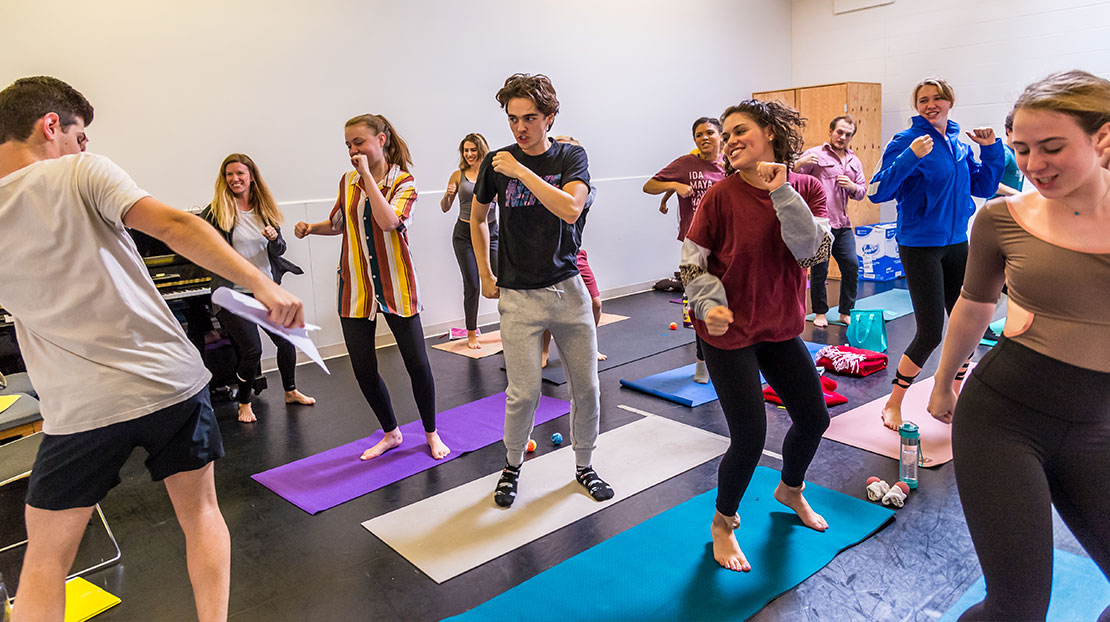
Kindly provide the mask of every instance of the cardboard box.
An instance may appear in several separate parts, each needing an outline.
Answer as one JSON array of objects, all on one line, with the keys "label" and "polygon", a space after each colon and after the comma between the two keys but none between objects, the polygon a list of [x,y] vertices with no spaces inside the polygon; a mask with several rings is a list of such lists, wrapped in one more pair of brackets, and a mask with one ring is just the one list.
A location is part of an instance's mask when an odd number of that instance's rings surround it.
[{"label": "cardboard box", "polygon": [[856,239],[857,257],[859,266],[858,273],[860,280],[890,281],[905,275],[899,255],[896,237],[896,223],[880,223],[874,225],[858,226],[853,229]]}]

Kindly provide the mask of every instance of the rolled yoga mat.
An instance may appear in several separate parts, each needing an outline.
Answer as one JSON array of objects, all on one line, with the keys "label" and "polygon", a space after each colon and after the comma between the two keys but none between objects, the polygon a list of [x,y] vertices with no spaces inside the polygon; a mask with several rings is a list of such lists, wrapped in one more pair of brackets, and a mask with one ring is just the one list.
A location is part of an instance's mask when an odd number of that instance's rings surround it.
[{"label": "rolled yoga mat", "polygon": [[[823,437],[897,460],[900,460],[900,438],[898,432],[887,428],[882,424],[881,412],[889,396],[885,396],[833,417]],[[923,467],[937,467],[952,460],[951,426],[936,420],[926,410],[934,382],[931,377],[913,384],[905,395],[901,411],[903,422],[913,422],[919,426]],[[973,363],[969,372],[975,368]]]},{"label": "rolled yoga mat", "polygon": [[807,482],[806,497],[812,507],[826,518],[830,526],[824,534],[804,527],[793,512],[772,498],[781,473],[766,467],[758,467],[740,507],[741,527],[737,532],[739,543],[753,568],[748,574],[722,569],[713,558],[708,526],[715,510],[715,489],[705,493],[656,516],[536,576],[481,605],[449,620],[516,620],[532,622],[573,620],[702,621],[748,619],[775,598],[823,568],[840,552],[862,541],[886,525],[894,511]]},{"label": "rolled yoga mat", "polygon": [[[620,385],[689,407],[694,407],[717,400],[718,396],[712,383],[702,384],[693,381],[696,363],[634,380],[620,379]],[[805,342],[806,347],[813,356],[826,345]],[[760,382],[765,382],[761,373]]]},{"label": "rolled yoga mat", "polygon": [[[1082,620],[1095,620],[1110,603],[1110,585],[1095,562],[1090,559],[1054,548],[1053,576],[1047,622],[1068,622]],[[984,578],[980,577],[951,607],[937,622],[955,622],[962,613],[985,598],[986,586]]]},{"label": "rolled yoga mat", "polygon": [[[609,506],[723,454],[730,442],[724,437],[662,417],[649,416],[599,435],[592,466],[615,489],[615,498],[597,503],[575,479],[574,453],[570,446],[524,461],[521,471],[517,498],[510,508],[499,508],[492,499],[501,472],[493,474],[362,523],[362,525],[439,584]],[[520,614],[528,615],[547,606],[542,600]]]},{"label": "rolled yoga mat", "polygon": [[[345,502],[498,441],[502,440],[506,395],[502,392],[437,414],[437,430],[441,438],[451,449],[451,454],[441,460],[435,460],[429,453],[422,424],[419,420],[399,426],[405,439],[401,446],[369,461],[360,460],[361,453],[382,439],[384,435],[380,429],[369,437],[251,476],[256,481],[310,514],[314,514]],[[541,395],[535,415],[537,425],[570,412],[570,402]]]}]

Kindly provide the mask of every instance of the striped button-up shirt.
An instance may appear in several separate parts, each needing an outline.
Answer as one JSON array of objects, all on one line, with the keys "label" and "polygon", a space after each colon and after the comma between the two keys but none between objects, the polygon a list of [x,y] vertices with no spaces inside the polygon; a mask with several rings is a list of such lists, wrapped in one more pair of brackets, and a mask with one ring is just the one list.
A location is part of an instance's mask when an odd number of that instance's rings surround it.
[{"label": "striped button-up shirt", "polygon": [[408,318],[420,312],[418,285],[407,238],[407,229],[417,194],[413,176],[394,164],[379,182],[377,187],[402,222],[394,231],[383,231],[374,220],[369,200],[358,185],[360,177],[356,171],[347,172],[340,181],[338,198],[329,218],[335,227],[342,229],[342,250],[338,272],[338,286],[337,291],[339,316],[351,318],[374,318],[379,306],[385,312]]}]

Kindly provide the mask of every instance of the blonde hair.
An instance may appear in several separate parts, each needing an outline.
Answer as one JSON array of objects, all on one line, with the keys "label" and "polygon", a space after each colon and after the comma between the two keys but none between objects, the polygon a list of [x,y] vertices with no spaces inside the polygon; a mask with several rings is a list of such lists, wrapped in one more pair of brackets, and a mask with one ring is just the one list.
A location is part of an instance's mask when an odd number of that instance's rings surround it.
[{"label": "blonde hair", "polygon": [[407,144],[397,132],[394,127],[384,116],[375,114],[364,114],[349,119],[345,124],[345,128],[360,124],[367,127],[376,134],[386,134],[386,141],[384,146],[386,162],[390,165],[398,165],[404,172],[409,172],[412,165],[412,158]]},{"label": "blonde hair", "polygon": [[476,145],[478,152],[477,162],[479,166],[490,150],[486,139],[479,133],[469,133],[460,142],[458,150],[460,155],[459,166],[459,170],[464,171],[468,170],[468,166],[463,153],[465,143],[470,142]]},{"label": "blonde hair", "polygon": [[1110,81],[1081,70],[1072,70],[1052,74],[1043,79],[1029,85],[1014,104],[1014,111],[1022,108],[1053,111],[1069,115],[1075,118],[1079,126],[1088,134],[1094,134],[1104,125],[1110,122]]},{"label": "blonde hair", "polygon": [[239,212],[235,196],[230,189],[226,180],[226,169],[230,163],[240,163],[247,167],[250,174],[250,184],[248,194],[248,202],[252,211],[258,215],[266,226],[278,227],[283,221],[283,216],[267,186],[261,176],[255,163],[247,154],[233,153],[226,157],[222,162],[215,185],[215,192],[211,203],[211,207],[215,222],[220,229],[226,232],[231,230],[238,224]]},{"label": "blonde hair", "polygon": [[919,82],[913,89],[911,101],[911,107],[916,110],[918,93],[924,86],[933,86],[937,89],[942,99],[949,101],[953,106],[955,102],[954,88],[945,80],[937,77],[927,77]]},{"label": "blonde hair", "polygon": [[564,135],[559,135],[561,136],[556,136],[552,139],[557,142],[569,144],[577,146],[581,146],[579,142],[572,136]]}]

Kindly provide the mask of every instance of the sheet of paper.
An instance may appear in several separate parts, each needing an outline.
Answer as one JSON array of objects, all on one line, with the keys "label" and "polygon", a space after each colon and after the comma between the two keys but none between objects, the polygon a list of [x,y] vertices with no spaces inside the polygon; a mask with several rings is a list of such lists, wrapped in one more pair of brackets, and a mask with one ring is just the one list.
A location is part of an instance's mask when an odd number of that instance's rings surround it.
[{"label": "sheet of paper", "polygon": [[320,366],[326,373],[330,373],[314,343],[308,335],[308,330],[319,330],[318,326],[306,323],[304,327],[298,328],[287,328],[269,321],[266,307],[254,298],[221,286],[212,293],[211,298],[213,303],[240,317],[249,320],[286,339]]}]

